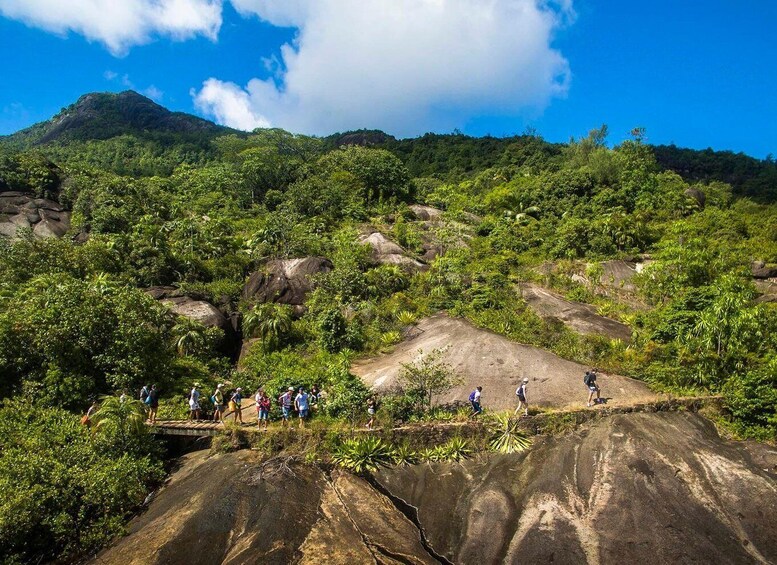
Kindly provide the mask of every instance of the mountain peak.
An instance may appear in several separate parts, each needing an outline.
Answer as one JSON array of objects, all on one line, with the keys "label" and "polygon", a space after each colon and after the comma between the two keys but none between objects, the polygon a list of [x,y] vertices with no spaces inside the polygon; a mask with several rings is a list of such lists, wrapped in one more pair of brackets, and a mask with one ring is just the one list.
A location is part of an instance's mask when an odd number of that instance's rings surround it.
[{"label": "mountain peak", "polygon": [[49,120],[34,125],[9,136],[9,140],[28,146],[63,140],[75,140],[106,139],[128,133],[138,134],[161,133],[181,133],[212,134],[227,133],[233,130],[189,114],[171,111],[131,89],[120,93],[98,92],[84,94],[73,104],[65,108]]}]

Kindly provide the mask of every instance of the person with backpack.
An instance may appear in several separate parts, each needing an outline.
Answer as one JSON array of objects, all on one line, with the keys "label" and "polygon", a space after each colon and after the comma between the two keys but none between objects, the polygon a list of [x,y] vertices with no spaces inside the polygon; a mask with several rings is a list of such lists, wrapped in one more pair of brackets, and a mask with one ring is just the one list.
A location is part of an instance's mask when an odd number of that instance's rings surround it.
[{"label": "person with backpack", "polygon": [[474,417],[480,415],[482,412],[482,408],[480,402],[482,390],[482,386],[477,386],[472,392],[469,397],[469,400],[471,404],[473,411],[470,417]]},{"label": "person with backpack", "polygon": [[213,421],[218,420],[223,423],[224,403],[224,395],[222,389],[224,385],[220,383],[217,385],[216,389],[211,397],[211,401],[214,406],[214,410]]},{"label": "person with backpack", "polygon": [[142,387],[139,394],[139,398],[142,403],[146,404],[146,400],[148,396],[151,387],[147,384]]},{"label": "person with backpack", "polygon": [[375,422],[376,408],[376,403],[374,398],[370,397],[367,401],[367,411],[369,420],[366,426],[368,430],[372,430]]},{"label": "person with backpack", "polygon": [[199,403],[200,393],[198,389],[200,383],[194,383],[193,387],[190,392],[189,399],[190,414],[189,419],[192,420],[199,420],[200,414],[200,405]]},{"label": "person with backpack", "polygon": [[515,415],[520,411],[523,406],[524,410],[524,415],[528,416],[527,386],[530,379],[524,378],[521,384],[516,391],[516,395],[519,401],[518,405],[515,411]]},{"label": "person with backpack", "polygon": [[149,418],[152,425],[155,423],[156,416],[159,405],[159,394],[157,388],[155,384],[153,384],[148,392],[148,393],[144,402],[149,408]]},{"label": "person with backpack", "polygon": [[[601,402],[600,393],[600,389],[596,381],[597,379],[597,370],[592,369],[586,372],[584,378],[584,383],[588,389],[588,395],[587,406],[591,408],[592,403],[597,404]],[[593,397],[596,393],[596,399],[594,402]]]},{"label": "person with backpack", "polygon": [[304,428],[304,422],[309,413],[309,395],[305,391],[303,387],[300,387],[294,401],[294,405],[299,417],[299,423],[300,429]]},{"label": "person with backpack", "polygon": [[278,402],[281,408],[282,412],[282,422],[284,428],[289,424],[289,419],[291,414],[293,401],[292,396],[294,389],[293,387],[289,387],[288,390],[278,397]]},{"label": "person with backpack", "polygon": [[267,430],[269,418],[269,414],[271,407],[271,402],[269,397],[263,389],[261,395],[257,403],[258,409],[258,425],[263,425],[263,429]]},{"label": "person with backpack", "polygon": [[233,412],[234,416],[234,421],[237,422],[239,421],[241,425],[243,424],[241,403],[242,405],[242,388],[238,387],[232,395],[230,401],[233,404],[234,408]]}]

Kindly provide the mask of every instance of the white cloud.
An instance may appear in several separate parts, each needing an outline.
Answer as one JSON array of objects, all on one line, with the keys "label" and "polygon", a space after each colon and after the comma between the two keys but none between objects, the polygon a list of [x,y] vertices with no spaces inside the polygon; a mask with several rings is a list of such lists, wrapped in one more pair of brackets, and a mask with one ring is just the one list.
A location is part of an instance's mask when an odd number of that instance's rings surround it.
[{"label": "white cloud", "polygon": [[231,83],[226,83],[212,78],[205,81],[202,89],[198,92],[192,89],[191,94],[194,98],[195,104],[202,112],[214,116],[218,123],[239,129],[250,130],[261,127],[270,127],[270,122],[251,107],[251,101],[248,94],[239,87]]},{"label": "white cloud", "polygon": [[164,92],[152,84],[148,87],[142,90],[141,93],[142,94],[156,102],[161,102],[164,96]]},{"label": "white cloud", "polygon": [[270,80],[252,79],[245,87],[211,78],[195,96],[197,107],[226,124],[248,130],[263,122],[300,132],[323,134],[354,128],[379,128],[401,136],[433,131],[448,131],[479,115],[517,116],[524,112],[542,110],[553,97],[566,95],[570,77],[568,62],[551,44],[554,32],[575,17],[569,0],[329,0],[231,0],[242,15],[254,14],[273,25],[298,28],[294,43],[282,46],[280,68]]},{"label": "white cloud", "polygon": [[156,35],[162,35],[181,40],[201,35],[215,40],[222,22],[222,0],[0,0],[0,15],[52,32],[62,34],[73,32],[80,34],[90,40],[103,42],[114,55],[124,54],[131,46],[148,42]]}]

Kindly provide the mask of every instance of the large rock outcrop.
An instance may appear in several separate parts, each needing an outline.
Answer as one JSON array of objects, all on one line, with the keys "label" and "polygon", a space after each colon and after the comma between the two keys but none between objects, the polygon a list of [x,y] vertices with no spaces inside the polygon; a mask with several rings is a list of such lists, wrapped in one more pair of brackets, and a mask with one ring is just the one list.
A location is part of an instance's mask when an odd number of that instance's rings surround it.
[{"label": "large rock outcrop", "polygon": [[375,262],[381,264],[390,264],[397,265],[411,272],[426,269],[427,265],[408,255],[406,251],[400,246],[379,232],[372,232],[362,236],[359,241],[363,244],[369,245],[372,250],[372,257]]},{"label": "large rock outcrop", "polygon": [[228,316],[213,304],[205,300],[198,299],[182,294],[175,287],[163,286],[158,286],[145,290],[149,295],[167,306],[174,315],[181,316],[196,321],[209,328],[220,328],[224,333],[224,339],[221,350],[228,356],[235,358],[239,355],[240,331],[241,333],[239,314]]},{"label": "large rock outcrop", "polygon": [[580,333],[587,334],[597,334],[626,341],[631,339],[631,330],[627,325],[612,319],[599,315],[594,307],[588,304],[568,300],[554,292],[534,284],[524,283],[521,287],[521,294],[528,304],[540,317],[560,320],[565,325]]},{"label": "large rock outcrop", "polygon": [[[407,339],[396,346],[392,352],[358,360],[352,365],[352,372],[377,389],[390,388],[397,384],[403,363],[411,363],[429,354],[435,349],[444,349],[443,359],[463,378],[462,384],[434,400],[443,403],[465,401],[475,386],[483,386],[483,404],[490,409],[510,409],[516,406],[515,391],[523,378],[529,378],[530,402],[537,406],[552,407],[580,406],[585,404],[587,392],[582,380],[587,367],[538,348],[520,344],[492,332],[478,328],[464,320],[437,314],[421,321]],[[607,402],[616,405],[656,399],[656,395],[642,382],[622,376],[600,374],[599,383]]]},{"label": "large rock outcrop", "polygon": [[264,302],[273,302],[298,306],[303,305],[309,292],[313,289],[313,276],[329,272],[334,268],[330,260],[322,257],[307,257],[301,258],[269,261],[261,270],[251,274],[243,289],[243,297],[249,301]]},{"label": "large rock outcrop", "polygon": [[71,213],[56,201],[36,197],[28,193],[8,191],[0,193],[0,236],[16,238],[20,229],[26,228],[31,229],[34,235],[41,238],[50,237],[62,237],[70,228]]},{"label": "large rock outcrop", "polygon": [[205,451],[185,456],[167,484],[143,513],[131,522],[128,534],[93,560],[101,564],[303,564],[560,563],[619,564],[628,563],[776,563],[777,554],[777,455],[767,446],[721,440],[711,423],[692,413],[638,413],[602,418],[566,435],[539,439],[528,453],[509,455],[484,455],[459,463],[434,463],[385,469],[368,479],[312,465],[297,464],[282,457],[263,463],[254,450],[210,456]]},{"label": "large rock outcrop", "polygon": [[525,455],[485,457],[458,465],[436,464],[391,469],[380,473],[377,480],[394,496],[416,509],[430,546],[453,563],[579,563],[600,564],[651,563],[777,563],[777,455],[766,446],[748,446],[720,439],[711,423],[688,412],[620,415],[602,420],[567,436],[547,439]]}]

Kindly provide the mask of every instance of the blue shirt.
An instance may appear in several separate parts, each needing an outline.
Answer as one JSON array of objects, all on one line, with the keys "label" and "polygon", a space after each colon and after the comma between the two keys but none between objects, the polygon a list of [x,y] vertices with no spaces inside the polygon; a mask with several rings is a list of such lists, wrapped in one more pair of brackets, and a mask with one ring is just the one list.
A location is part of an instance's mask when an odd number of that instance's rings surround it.
[{"label": "blue shirt", "polygon": [[299,410],[306,410],[309,408],[308,401],[308,394],[304,393],[300,393],[296,396],[295,401],[297,404]]}]

